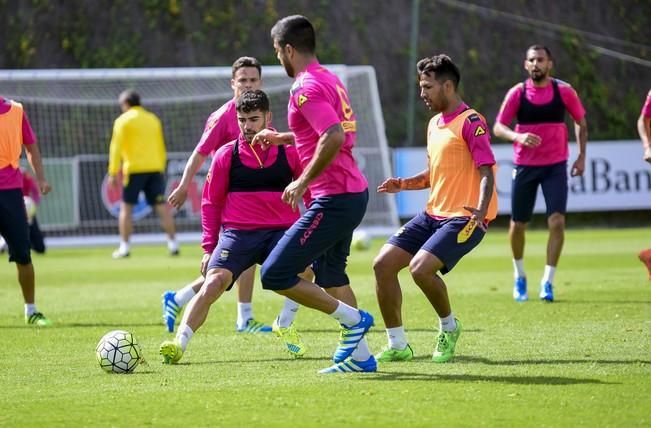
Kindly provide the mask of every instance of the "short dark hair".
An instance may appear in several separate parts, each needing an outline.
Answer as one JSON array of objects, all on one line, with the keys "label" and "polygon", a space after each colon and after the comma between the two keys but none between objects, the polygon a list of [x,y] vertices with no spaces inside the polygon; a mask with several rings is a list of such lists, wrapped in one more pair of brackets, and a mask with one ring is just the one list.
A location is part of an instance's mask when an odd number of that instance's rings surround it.
[{"label": "short dark hair", "polygon": [[300,52],[313,54],[316,50],[316,40],[314,28],[310,21],[305,16],[299,15],[292,15],[281,19],[271,28],[271,36],[273,40],[277,41],[281,47],[287,44],[291,45],[295,49]]},{"label": "short dark hair", "polygon": [[269,111],[269,101],[268,97],[264,91],[260,90],[250,90],[245,92],[239,96],[236,102],[236,111],[243,113],[249,113],[253,111],[259,110],[265,113]]},{"label": "short dark hair", "polygon": [[421,59],[417,64],[417,68],[419,76],[423,74],[430,76],[430,73],[435,73],[435,77],[441,84],[448,80],[451,80],[455,89],[458,87],[461,77],[459,70],[450,57],[444,54],[441,54]]},{"label": "short dark hair", "polygon": [[232,68],[232,77],[234,78],[237,71],[242,68],[247,67],[255,67],[258,71],[261,78],[261,64],[256,58],[252,57],[245,56],[239,58],[233,63]]},{"label": "short dark hair", "polygon": [[539,44],[536,44],[532,45],[527,49],[525,53],[525,58],[527,53],[531,50],[543,50],[547,53],[546,54],[549,59],[553,59],[553,57],[549,48],[543,45]]},{"label": "short dark hair", "polygon": [[132,107],[141,105],[140,95],[136,91],[131,89],[127,89],[120,94],[119,99],[119,103],[125,103]]}]

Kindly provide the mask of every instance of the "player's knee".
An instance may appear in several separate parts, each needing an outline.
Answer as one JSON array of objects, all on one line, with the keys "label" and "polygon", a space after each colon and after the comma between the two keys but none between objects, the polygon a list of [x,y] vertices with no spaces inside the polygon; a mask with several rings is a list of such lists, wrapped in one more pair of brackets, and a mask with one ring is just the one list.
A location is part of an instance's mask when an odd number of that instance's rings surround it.
[{"label": "player's knee", "polygon": [[510,226],[512,231],[522,233],[526,230],[527,224],[526,222],[518,221],[511,221]]},{"label": "player's knee", "polygon": [[219,270],[217,272],[209,272],[201,289],[201,295],[211,303],[215,301],[224,291],[229,286],[232,281],[232,276],[226,272]]},{"label": "player's knee", "polygon": [[565,216],[562,214],[558,213],[554,213],[549,216],[548,221],[548,226],[550,230],[558,232],[562,232],[564,230],[565,226]]},{"label": "player's knee", "polygon": [[394,266],[390,258],[385,254],[380,254],[374,259],[373,264],[373,269],[376,277],[383,277],[396,275],[398,271]]},{"label": "player's knee", "polygon": [[412,277],[417,284],[418,284],[431,278],[435,273],[430,266],[429,266],[420,259],[414,258],[411,262],[409,266],[409,270]]}]

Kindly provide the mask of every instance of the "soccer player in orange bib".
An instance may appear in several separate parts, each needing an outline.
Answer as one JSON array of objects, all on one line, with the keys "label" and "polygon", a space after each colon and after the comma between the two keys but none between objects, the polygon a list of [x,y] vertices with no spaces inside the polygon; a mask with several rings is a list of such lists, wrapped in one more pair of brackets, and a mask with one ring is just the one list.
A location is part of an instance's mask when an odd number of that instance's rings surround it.
[{"label": "soccer player in orange bib", "polygon": [[445,274],[454,268],[460,259],[478,245],[486,233],[488,222],[496,217],[497,201],[494,180],[495,159],[490,146],[490,137],[485,119],[461,100],[457,91],[460,80],[460,71],[447,55],[442,54],[420,60],[417,65],[421,97],[429,109],[437,114],[430,120],[427,132],[428,166],[421,173],[409,178],[388,178],[377,188],[378,192],[395,193],[405,190],[431,189],[425,211],[415,217],[393,235],[383,247],[374,262],[377,295],[388,337],[388,345],[375,357],[378,362],[405,361],[413,358],[413,351],[407,341],[401,314],[402,296],[397,274],[408,265],[413,280],[421,289],[438,315],[440,328],[431,360],[438,363],[446,362],[454,356],[456,344],[461,332],[461,324],[452,311],[446,285],[438,273]]},{"label": "soccer player in orange bib", "polygon": [[21,104],[4,98],[0,96],[0,234],[6,241],[8,247],[9,261],[16,263],[19,283],[21,287],[25,305],[25,321],[27,325],[48,326],[52,324],[50,320],[37,310],[35,302],[35,274],[30,251],[29,228],[25,204],[22,191],[23,183],[23,176],[19,167],[20,159],[24,146],[27,154],[27,158],[36,176],[39,191],[44,195],[50,192],[51,188],[45,177],[39,148],[36,142],[36,138]]}]

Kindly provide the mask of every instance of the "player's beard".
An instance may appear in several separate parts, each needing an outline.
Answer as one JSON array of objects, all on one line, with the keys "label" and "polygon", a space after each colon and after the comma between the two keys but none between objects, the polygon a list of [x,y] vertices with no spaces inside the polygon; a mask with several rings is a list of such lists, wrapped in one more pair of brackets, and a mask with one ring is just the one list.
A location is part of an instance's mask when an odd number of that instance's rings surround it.
[{"label": "player's beard", "polygon": [[295,77],[295,73],[293,68],[289,62],[283,61],[282,64],[288,76],[292,78]]},{"label": "player's beard", "polygon": [[548,73],[541,70],[535,71],[533,70],[529,73],[532,80],[532,81],[536,82],[540,82],[546,79],[548,75]]}]

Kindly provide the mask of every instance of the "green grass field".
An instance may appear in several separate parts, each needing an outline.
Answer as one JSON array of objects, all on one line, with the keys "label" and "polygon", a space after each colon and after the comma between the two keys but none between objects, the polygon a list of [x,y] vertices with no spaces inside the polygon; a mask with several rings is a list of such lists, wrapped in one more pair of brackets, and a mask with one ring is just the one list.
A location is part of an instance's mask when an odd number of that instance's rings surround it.
[{"label": "green grass field", "polygon": [[[0,355],[0,426],[274,426],[278,427],[329,426],[441,426],[650,426],[651,418],[651,285],[636,252],[651,245],[651,229],[569,231],[555,284],[557,303],[544,304],[534,299],[520,305],[511,300],[512,271],[506,232],[497,228],[446,277],[454,310],[465,326],[453,361],[442,365],[430,362],[437,318],[415,285],[403,274],[404,318],[410,342],[416,355],[412,362],[381,365],[377,374],[317,375],[317,370],[327,366],[337,338],[337,325],[331,318],[306,308],[299,311],[297,323],[310,350],[303,360],[291,360],[273,335],[235,335],[236,299],[231,291],[213,306],[208,321],[193,339],[180,365],[163,367],[156,352],[161,341],[171,337],[162,326],[159,299],[163,290],[177,288],[193,279],[198,271],[199,246],[185,246],[180,258],[169,258],[164,247],[135,247],[129,260],[111,260],[111,248],[65,250],[53,249],[44,257],[35,256],[38,307],[57,324],[48,330],[24,326],[22,301],[13,265],[5,264],[0,273],[0,338],[3,351]],[[127,329],[136,335],[149,362],[130,375],[107,375],[96,365],[94,350],[100,336],[112,329]],[[368,337],[373,351],[380,350],[386,339],[375,297],[371,263],[382,242],[377,240],[370,251],[352,253],[349,272],[361,306],[376,315],[376,325]],[[529,232],[525,263],[531,283],[536,285],[543,270],[546,232]],[[253,298],[256,318],[270,322],[281,306],[281,297],[257,288]]]}]

